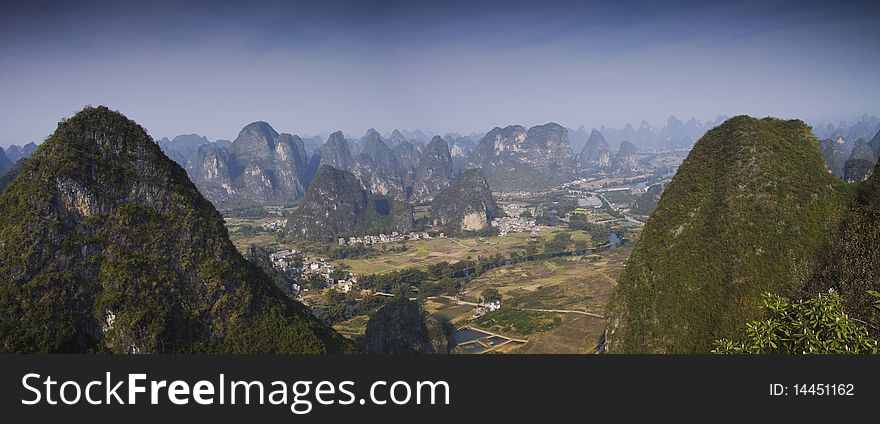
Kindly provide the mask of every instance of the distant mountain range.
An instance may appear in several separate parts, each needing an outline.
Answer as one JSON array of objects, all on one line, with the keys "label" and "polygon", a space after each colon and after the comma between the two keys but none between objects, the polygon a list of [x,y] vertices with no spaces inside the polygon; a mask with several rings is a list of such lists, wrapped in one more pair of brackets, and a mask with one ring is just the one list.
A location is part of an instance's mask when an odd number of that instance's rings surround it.
[{"label": "distant mountain range", "polygon": [[26,159],[30,157],[36,150],[38,144],[31,142],[24,145],[25,146],[12,145],[5,149],[5,154],[9,161],[14,163],[21,159]]},{"label": "distant mountain range", "polygon": [[[233,141],[220,140],[213,142],[197,134],[179,135],[170,140],[163,138],[156,142],[168,157],[182,166],[203,195],[223,211],[272,205],[292,207],[302,202],[323,165],[351,174],[366,195],[400,204],[431,204],[437,195],[452,187],[458,176],[469,169],[478,168],[490,191],[499,192],[545,190],[579,176],[601,175],[627,177],[639,174],[641,151],[688,148],[709,129],[718,125],[725,117],[704,123],[693,119],[683,122],[672,116],[659,131],[644,122],[637,129],[629,125],[619,129],[570,130],[553,122],[528,128],[518,125],[496,127],[484,134],[438,136],[430,131],[393,130],[386,138],[372,128],[360,139],[346,137],[341,131],[334,132],[324,141],[319,137],[302,138],[296,135],[279,133],[266,122],[254,122],[244,127]],[[830,125],[817,127],[822,134],[842,134],[833,139],[822,139],[819,147],[829,170],[841,179],[861,181],[869,177],[880,153],[880,131],[867,138],[851,139],[880,124],[880,120],[867,116],[853,125]],[[33,154],[36,145],[31,143],[23,147],[13,146],[4,153],[11,161],[0,161],[0,174],[7,172],[18,158]],[[340,234],[331,225],[317,237],[331,239]],[[365,226],[359,224],[348,228],[344,232]],[[391,228],[379,222],[376,227]]]},{"label": "distant mountain range", "polygon": [[[604,137],[610,148],[616,150],[623,141],[631,142],[641,150],[660,150],[689,149],[706,131],[719,125],[726,120],[727,116],[719,116],[713,121],[702,122],[692,118],[685,123],[674,116],[670,116],[664,126],[658,129],[643,120],[637,129],[629,123],[621,128],[602,127],[598,130]],[[579,152],[593,134],[582,126],[575,130],[569,130],[572,149]]]},{"label": "distant mountain range", "polygon": [[[245,260],[231,243],[217,205],[290,205],[284,230],[293,237],[331,243],[338,237],[410,231],[433,222],[451,236],[491,234],[491,220],[501,214],[492,191],[541,190],[581,175],[624,176],[636,174],[650,127],[614,145],[601,130],[590,131],[577,153],[572,152],[571,132],[558,124],[496,127],[474,142],[471,136],[434,135],[420,142],[404,131],[394,131],[387,139],[373,129],[356,141],[336,131],[323,144],[278,132],[265,122],[248,123],[232,142],[212,141],[194,134],[153,141],[137,123],[105,107],[87,108],[65,121],[42,144],[0,150],[0,246],[0,352],[70,352],[159,353],[163,352],[288,353],[350,352],[354,346],[279,290],[263,270]],[[768,291],[798,298],[837,289],[848,312],[879,334],[880,316],[868,291],[879,290],[880,176],[876,171],[880,136],[869,117],[854,126],[822,129],[836,137],[821,139],[802,121],[736,116],[702,134],[668,186],[653,185],[634,204],[633,211],[650,215],[618,282],[618,288],[608,314],[608,346],[612,352],[706,353],[716,339],[737,337],[746,321],[762,318],[761,294]],[[406,319],[407,325],[367,329],[369,350],[377,352],[430,352],[421,323],[411,307],[402,303],[380,314],[379,322]],[[704,125],[670,122],[657,135],[677,146]],[[426,206],[423,219],[414,220],[414,206]]]},{"label": "distant mountain range", "polygon": [[[527,128],[516,125],[495,128],[488,132],[463,135],[452,133],[441,136],[429,130],[393,130],[386,137],[373,129],[359,139],[348,138],[340,132],[333,133],[324,141],[320,136],[302,137],[278,133],[267,123],[254,122],[245,127],[234,141],[218,140],[213,142],[198,134],[187,134],[155,141],[164,153],[187,170],[191,178],[208,198],[222,209],[264,204],[293,205],[301,199],[321,164],[325,164],[354,173],[371,192],[406,201],[429,201],[432,192],[448,185],[454,176],[469,168],[482,167],[493,191],[504,191],[514,189],[543,189],[570,178],[580,171],[600,171],[617,175],[626,173],[626,169],[614,169],[612,161],[617,155],[600,149],[593,159],[590,149],[597,136],[602,136],[608,149],[616,153],[624,140],[630,142],[640,150],[659,148],[686,148],[715,122],[703,124],[691,119],[686,124],[670,116],[666,127],[657,132],[645,123],[638,131],[629,126],[622,129],[570,130],[553,123]],[[4,153],[12,163],[32,155],[37,145],[31,142],[24,146],[10,146]],[[627,168],[631,158],[620,157],[616,164]],[[426,151],[431,151],[425,164],[421,159]],[[445,148],[437,143],[438,139],[445,142]]]},{"label": "distant mountain range", "polygon": [[245,126],[228,148],[209,143],[203,143],[188,161],[186,167],[193,181],[205,196],[219,206],[250,204],[291,205],[302,197],[312,177],[308,171],[309,162],[302,139],[294,135],[277,133],[267,122],[255,122]]},{"label": "distant mountain range", "polygon": [[863,181],[870,176],[880,156],[880,129],[869,141],[859,138],[851,142],[841,136],[831,139],[820,140],[820,149],[828,170],[838,177],[850,182]]},{"label": "distant mountain range", "polygon": [[529,190],[546,189],[558,183],[570,180],[575,174],[575,165],[568,137],[568,130],[554,122],[527,129],[519,125],[513,125],[503,128],[497,127],[488,132],[479,142],[474,150],[471,162],[471,166],[482,168],[489,185],[493,191]]},{"label": "distant mountain range", "polygon": [[847,142],[852,143],[859,139],[870,140],[876,133],[880,132],[880,117],[864,114],[852,123],[842,121],[836,124],[828,123],[816,123],[812,125],[813,131],[817,138],[821,139],[836,139],[841,138]]},{"label": "distant mountain range", "polygon": [[190,134],[186,135],[180,135],[175,137],[169,141],[166,137],[155,141],[165,153],[173,160],[183,167],[185,167],[190,158],[196,153],[201,146],[211,143],[208,139],[197,134]]}]

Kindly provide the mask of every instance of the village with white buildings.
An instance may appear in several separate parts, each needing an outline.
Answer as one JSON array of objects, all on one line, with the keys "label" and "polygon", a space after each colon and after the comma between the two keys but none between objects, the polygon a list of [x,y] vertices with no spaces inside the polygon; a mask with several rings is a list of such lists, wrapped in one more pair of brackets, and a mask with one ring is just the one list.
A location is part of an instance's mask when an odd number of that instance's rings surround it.
[{"label": "village with white buildings", "polygon": [[286,218],[281,220],[276,220],[265,223],[261,226],[264,231],[280,232],[283,231],[288,221]]},{"label": "village with white buildings", "polygon": [[[344,278],[338,278],[336,271],[336,267],[327,259],[306,257],[296,250],[286,249],[270,254],[269,258],[274,268],[284,274],[292,277],[298,281],[308,278],[312,275],[319,275],[325,279],[327,286],[341,292],[347,293],[352,289],[357,282],[357,276],[349,272],[344,273]],[[295,283],[293,288],[297,294],[309,289]]]},{"label": "village with white buildings", "polygon": [[491,225],[499,230],[498,236],[505,237],[508,233],[519,232],[529,232],[533,235],[538,235],[539,228],[536,224],[534,217],[522,217],[525,211],[529,211],[525,206],[513,203],[501,205],[506,216],[499,218],[492,219]]},{"label": "village with white buildings", "polygon": [[[407,234],[399,234],[396,230],[389,235],[384,234],[374,235],[352,236],[347,239],[343,238],[338,238],[338,244],[342,246],[347,244],[350,245],[362,244],[366,245],[379,244],[394,242],[412,241],[421,240],[426,240],[434,238],[427,232],[411,232]],[[445,238],[445,233],[440,233],[438,237],[441,238]]]},{"label": "village with white buildings", "polygon": [[501,306],[502,304],[500,300],[492,302],[482,302],[478,304],[475,308],[473,312],[473,318],[478,318],[491,312],[497,311]]}]

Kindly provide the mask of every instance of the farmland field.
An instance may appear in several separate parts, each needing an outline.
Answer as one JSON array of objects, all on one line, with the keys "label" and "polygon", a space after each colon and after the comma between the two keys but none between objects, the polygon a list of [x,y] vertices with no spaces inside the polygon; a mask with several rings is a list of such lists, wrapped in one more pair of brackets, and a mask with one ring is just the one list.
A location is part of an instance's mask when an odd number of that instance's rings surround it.
[{"label": "farmland field", "polygon": [[[589,353],[593,351],[605,325],[604,316],[618,277],[632,248],[632,243],[619,248],[582,256],[563,257],[519,263],[489,270],[461,285],[457,298],[439,295],[420,300],[425,311],[454,328],[472,327],[505,337],[523,340],[490,347],[464,346],[455,352],[468,353]],[[503,237],[435,238],[393,243],[406,248],[399,251],[376,252],[370,256],[332,260],[333,265],[345,267],[355,275],[380,274],[414,267],[425,268],[432,264],[494,257],[497,253],[506,258],[541,246],[561,233],[570,233],[572,242],[592,246],[596,245],[588,233],[561,227],[541,227],[536,237],[526,233],[511,233]],[[287,243],[270,232],[255,230],[272,218],[259,220],[232,218],[227,220],[227,225],[237,248],[244,252],[251,243],[274,249],[301,249],[320,256],[321,246]],[[479,318],[474,318],[474,310],[485,289],[496,289],[502,297],[502,309]],[[334,328],[347,337],[356,339],[363,337],[367,316],[355,316],[334,324]],[[303,293],[303,300],[309,304],[323,304],[323,292]]]},{"label": "farmland field", "polygon": [[[473,260],[479,256],[488,257],[499,253],[508,256],[513,252],[524,251],[530,237],[529,233],[511,233],[504,237],[436,238],[428,240],[409,241],[405,243],[408,249],[404,252],[383,254],[372,258],[362,258],[339,260],[340,264],[347,266],[350,271],[356,274],[382,273],[394,270],[411,267],[423,267],[444,261],[452,263],[464,260]],[[540,234],[545,235],[551,232],[547,229],[543,229]]]},{"label": "farmland field", "polygon": [[473,307],[458,304],[450,299],[430,299],[425,304],[425,309],[439,319],[447,320],[457,327],[468,326],[528,340],[525,344],[512,345],[495,351],[509,353],[592,353],[605,327],[604,315],[616,285],[616,281],[633,247],[626,246],[583,257],[559,258],[518,264],[489,271],[468,283],[463,289],[459,299],[464,302],[476,302],[484,289],[493,288],[501,292],[503,305],[502,309],[477,319],[472,318]]},{"label": "farmland field", "polygon": [[628,190],[617,190],[613,191],[606,191],[601,193],[607,200],[613,204],[618,205],[628,205],[635,201],[636,197]]}]

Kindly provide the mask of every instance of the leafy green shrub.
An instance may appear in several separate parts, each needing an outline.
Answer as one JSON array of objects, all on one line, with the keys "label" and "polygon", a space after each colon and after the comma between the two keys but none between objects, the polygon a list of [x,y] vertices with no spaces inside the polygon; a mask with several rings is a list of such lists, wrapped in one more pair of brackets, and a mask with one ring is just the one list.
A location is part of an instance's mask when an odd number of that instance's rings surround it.
[{"label": "leafy green shrub", "polygon": [[805,354],[878,353],[878,341],[871,338],[865,326],[845,313],[838,293],[833,290],[828,293],[811,299],[792,301],[781,296],[768,293],[764,293],[764,306],[768,315],[763,319],[753,321],[747,324],[745,339],[739,343],[726,339],[717,340],[712,353],[730,354]]},{"label": "leafy green shrub", "polygon": [[485,303],[486,302],[493,303],[491,302],[501,301],[502,296],[497,289],[493,288],[487,288],[481,292],[481,297]]}]

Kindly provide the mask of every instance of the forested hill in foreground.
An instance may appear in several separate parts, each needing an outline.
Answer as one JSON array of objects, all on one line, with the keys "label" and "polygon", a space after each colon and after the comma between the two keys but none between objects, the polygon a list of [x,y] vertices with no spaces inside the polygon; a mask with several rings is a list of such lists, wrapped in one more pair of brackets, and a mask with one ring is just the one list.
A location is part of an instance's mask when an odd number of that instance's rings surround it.
[{"label": "forested hill in foreground", "polygon": [[351,347],[341,336],[313,318],[307,310],[281,293],[263,272],[243,259],[230,242],[221,216],[188,179],[184,170],[165,156],[142,127],[106,107],[87,108],[62,123],[27,162],[0,197],[0,352],[102,352],[125,353],[199,352],[256,353],[314,353],[348,351]]},{"label": "forested hill in foreground", "polygon": [[846,212],[853,190],[827,172],[818,144],[809,127],[800,121],[786,121],[738,116],[711,130],[698,141],[663,194],[657,207],[649,219],[621,278],[612,308],[610,347],[612,352],[707,353],[716,339],[737,337],[745,322],[761,316],[761,292],[797,295],[803,292],[803,282],[818,261],[820,253]]},{"label": "forested hill in foreground", "polygon": [[814,296],[832,289],[839,292],[846,311],[858,319],[866,323],[873,336],[880,338],[880,309],[874,306],[878,299],[867,294],[869,290],[880,291],[880,164],[878,164],[869,179],[858,186],[849,211],[845,216],[837,230],[832,233],[827,248],[822,251],[821,264],[817,272],[809,278],[806,287],[808,294]]}]

